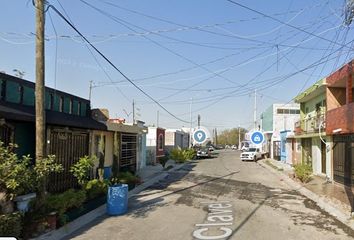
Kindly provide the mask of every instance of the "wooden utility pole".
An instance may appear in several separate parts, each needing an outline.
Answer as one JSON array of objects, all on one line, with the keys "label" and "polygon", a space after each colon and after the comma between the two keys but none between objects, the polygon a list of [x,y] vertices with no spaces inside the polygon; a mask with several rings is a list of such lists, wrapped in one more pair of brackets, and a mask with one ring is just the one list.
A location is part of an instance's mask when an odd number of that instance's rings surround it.
[{"label": "wooden utility pole", "polygon": [[35,0],[36,18],[36,58],[35,56],[36,63],[36,71],[35,94],[35,111],[36,133],[36,160],[40,160],[41,158],[45,157],[45,96],[45,82],[44,75],[45,77],[44,54],[44,29],[45,21],[44,8],[44,4],[45,0]]},{"label": "wooden utility pole", "polygon": [[135,117],[135,102],[133,98],[132,108],[133,106],[133,114],[132,112],[133,116],[133,124],[134,124],[136,120]]}]

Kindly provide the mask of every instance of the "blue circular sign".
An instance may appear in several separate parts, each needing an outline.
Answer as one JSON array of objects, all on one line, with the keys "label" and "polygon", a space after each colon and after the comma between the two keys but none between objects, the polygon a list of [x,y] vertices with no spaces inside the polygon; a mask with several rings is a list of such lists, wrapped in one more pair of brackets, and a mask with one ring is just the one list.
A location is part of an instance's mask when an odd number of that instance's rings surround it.
[{"label": "blue circular sign", "polygon": [[206,132],[202,129],[200,129],[196,130],[193,134],[193,138],[197,143],[201,143],[200,144],[205,142],[207,138],[207,136]]},{"label": "blue circular sign", "polygon": [[265,138],[264,137],[263,133],[259,131],[256,131],[252,133],[251,136],[251,141],[252,143],[257,145],[263,143]]}]

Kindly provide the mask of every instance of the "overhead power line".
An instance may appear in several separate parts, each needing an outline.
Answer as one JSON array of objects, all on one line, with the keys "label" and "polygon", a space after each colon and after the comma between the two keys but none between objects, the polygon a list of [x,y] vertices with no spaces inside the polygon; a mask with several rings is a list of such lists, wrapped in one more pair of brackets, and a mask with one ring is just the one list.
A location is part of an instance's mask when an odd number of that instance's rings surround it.
[{"label": "overhead power line", "polygon": [[147,97],[153,101],[160,107],[169,114],[176,119],[180,121],[185,123],[189,123],[189,121],[186,121],[178,117],[171,112],[162,105],[150,95],[137,85],[126,75],[111,61],[99,50],[75,27],[61,12],[52,5],[50,5],[52,4],[48,5],[48,9],[53,9],[54,12],[61,18],[78,34],[105,60],[110,65],[117,71],[129,82],[137,89]]},{"label": "overhead power line", "polygon": [[256,13],[263,16],[268,18],[285,25],[292,28],[310,35],[322,40],[335,44],[342,47],[348,47],[342,44],[317,35],[313,33],[307,31],[298,27],[280,20],[276,18],[259,11],[242,4],[232,0],[225,0],[233,4],[248,10]]}]

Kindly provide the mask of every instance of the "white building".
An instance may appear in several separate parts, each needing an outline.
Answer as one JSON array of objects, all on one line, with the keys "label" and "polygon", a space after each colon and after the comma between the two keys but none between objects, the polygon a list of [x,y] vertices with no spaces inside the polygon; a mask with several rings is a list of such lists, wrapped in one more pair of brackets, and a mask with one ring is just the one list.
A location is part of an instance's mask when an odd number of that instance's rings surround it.
[{"label": "white building", "polygon": [[295,103],[289,103],[287,104],[273,104],[265,111],[261,115],[261,127],[265,134],[270,144],[270,157],[276,159],[280,159],[280,147],[281,139],[280,132],[283,131],[288,130],[293,133],[294,129],[295,123],[300,120],[300,105]]}]

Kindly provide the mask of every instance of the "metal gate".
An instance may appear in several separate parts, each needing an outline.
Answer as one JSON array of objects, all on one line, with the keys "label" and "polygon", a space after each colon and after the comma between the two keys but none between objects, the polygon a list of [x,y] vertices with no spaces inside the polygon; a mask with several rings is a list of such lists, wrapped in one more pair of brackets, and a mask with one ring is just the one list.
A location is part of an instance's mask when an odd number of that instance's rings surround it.
[{"label": "metal gate", "polygon": [[78,184],[76,180],[70,172],[70,167],[74,164],[82,157],[89,154],[89,133],[84,131],[71,130],[55,129],[50,129],[50,141],[48,149],[48,154],[57,156],[55,161],[63,165],[64,171],[60,173],[56,173],[51,175],[48,188],[49,192],[61,192],[66,190],[70,188],[74,188],[78,186]]},{"label": "metal gate", "polygon": [[348,186],[354,186],[354,135],[345,135],[343,136],[336,136],[332,139],[334,140],[333,155],[334,181],[344,184]]},{"label": "metal gate", "polygon": [[7,146],[12,142],[13,134],[13,128],[7,125],[8,124],[2,124],[4,125],[0,125],[0,141],[5,145],[3,146]]},{"label": "metal gate", "polygon": [[277,160],[280,160],[281,150],[281,142],[279,141],[274,141],[273,144],[273,158]]},{"label": "metal gate", "polygon": [[121,150],[120,163],[119,163],[121,170],[128,170],[134,171],[136,170],[137,154],[138,149],[137,148],[137,137],[136,135],[128,134],[122,134],[121,137]]}]

